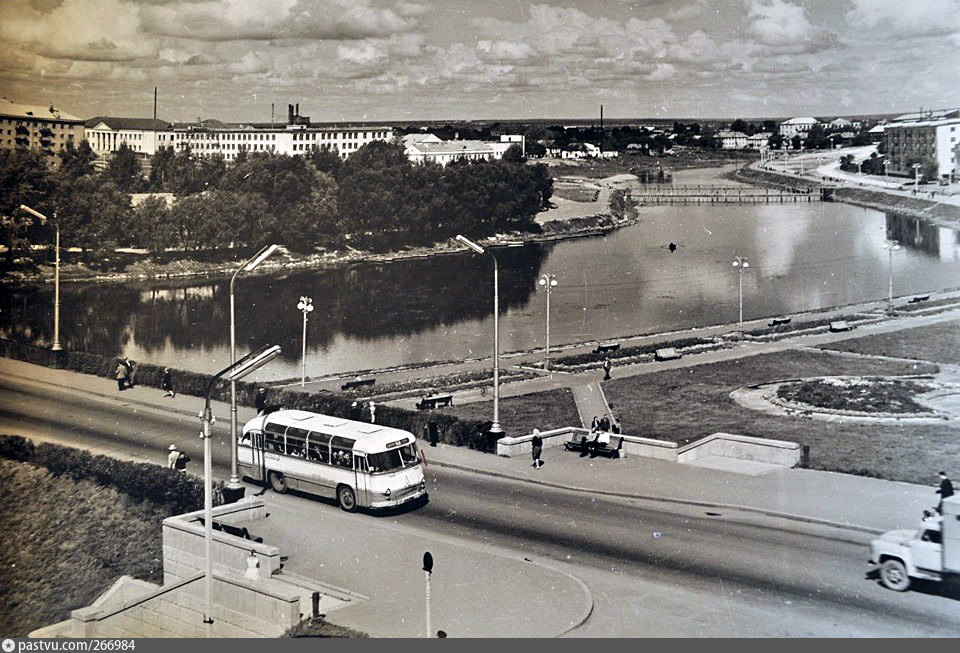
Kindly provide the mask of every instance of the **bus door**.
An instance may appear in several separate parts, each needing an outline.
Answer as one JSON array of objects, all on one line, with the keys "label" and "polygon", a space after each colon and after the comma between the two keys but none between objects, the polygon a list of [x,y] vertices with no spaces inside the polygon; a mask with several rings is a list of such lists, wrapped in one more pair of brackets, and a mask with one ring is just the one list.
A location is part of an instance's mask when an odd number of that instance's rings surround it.
[{"label": "bus door", "polygon": [[358,505],[363,506],[369,506],[373,498],[369,495],[369,469],[366,454],[354,453],[354,463],[355,483]]},{"label": "bus door", "polygon": [[266,471],[264,455],[264,435],[262,431],[253,431],[251,434],[251,474],[252,478],[258,481],[264,481],[266,478]]}]

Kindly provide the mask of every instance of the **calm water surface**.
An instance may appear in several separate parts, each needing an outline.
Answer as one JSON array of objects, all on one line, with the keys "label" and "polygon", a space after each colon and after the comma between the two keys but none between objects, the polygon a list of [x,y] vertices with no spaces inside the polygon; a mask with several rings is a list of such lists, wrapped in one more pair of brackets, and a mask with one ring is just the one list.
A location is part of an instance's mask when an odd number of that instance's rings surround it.
[{"label": "calm water surface", "polygon": [[[893,256],[894,295],[922,293],[960,286],[960,248],[956,232],[839,203],[802,203],[781,205],[655,206],[641,208],[642,223],[599,237],[501,251],[501,350],[506,351],[544,347],[546,293],[535,284],[542,271],[555,274],[559,283],[551,295],[551,345],[736,322],[738,310],[738,271],[730,265],[735,255],[746,256],[751,264],[743,275],[744,313],[747,320],[887,297],[889,254],[882,246],[888,232],[904,245]],[[238,347],[241,354],[264,343],[282,345],[284,355],[261,371],[260,379],[300,377],[302,314],[295,308],[301,294],[312,297],[315,307],[308,326],[307,374],[312,376],[417,362],[489,355],[492,350],[492,264],[488,258],[466,254],[379,265],[362,265],[340,270],[287,273],[277,276],[242,277],[237,281]],[[61,289],[61,339],[65,347],[205,372],[215,372],[229,362],[229,279],[117,284],[64,284]],[[0,333],[8,339],[48,345],[52,337],[52,287],[39,290],[3,294],[0,304]],[[675,183],[705,183],[710,173],[695,171],[676,175]]]}]

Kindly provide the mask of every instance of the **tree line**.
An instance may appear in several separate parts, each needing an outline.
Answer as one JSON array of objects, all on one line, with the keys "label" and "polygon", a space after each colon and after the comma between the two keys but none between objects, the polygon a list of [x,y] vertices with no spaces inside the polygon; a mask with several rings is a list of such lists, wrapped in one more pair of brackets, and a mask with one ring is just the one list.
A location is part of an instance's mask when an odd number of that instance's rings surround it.
[{"label": "tree line", "polygon": [[[88,260],[121,246],[146,248],[155,255],[232,247],[256,247],[272,241],[304,254],[318,247],[349,247],[379,251],[432,244],[461,233],[480,238],[501,232],[536,230],[535,215],[549,205],[554,183],[545,165],[529,165],[514,151],[500,161],[454,162],[444,168],[436,164],[412,165],[400,146],[377,141],[364,146],[345,161],[328,149],[316,149],[304,156],[243,152],[229,167],[221,157],[201,158],[187,149],[177,152],[164,148],[152,158],[149,175],[144,178],[137,155],[123,145],[102,171],[94,169],[95,155],[85,141],[61,151],[57,168],[49,170],[39,153],[23,150],[0,152],[0,212],[3,241],[9,258],[36,242],[48,242],[50,225],[39,225],[17,208],[24,203],[59,221],[63,245],[81,248]],[[133,206],[131,192],[172,193],[175,201],[154,195]]]}]

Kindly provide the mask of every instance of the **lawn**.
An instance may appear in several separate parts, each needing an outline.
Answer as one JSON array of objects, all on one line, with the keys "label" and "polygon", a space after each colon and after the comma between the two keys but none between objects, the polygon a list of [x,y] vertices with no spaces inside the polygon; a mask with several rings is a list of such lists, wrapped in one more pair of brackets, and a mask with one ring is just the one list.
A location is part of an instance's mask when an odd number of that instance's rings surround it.
[{"label": "lawn", "polygon": [[32,630],[69,618],[71,610],[89,605],[122,574],[158,583],[162,582],[162,556],[161,521],[169,514],[151,502],[138,502],[114,489],[88,481],[74,481],[66,477],[54,477],[47,471],[29,464],[0,459],[0,502],[4,507],[4,536],[0,552],[2,608],[0,612],[0,633],[12,637],[23,637]]},{"label": "lawn", "polygon": [[825,349],[932,361],[951,364],[960,364],[960,322],[953,321],[943,323],[850,339],[822,346]]},{"label": "lawn", "polygon": [[725,432],[791,441],[810,446],[810,466],[816,469],[838,471],[918,483],[932,483],[938,470],[945,467],[960,476],[960,430],[938,425],[831,423],[798,416],[774,416],[743,408],[729,398],[732,391],[743,386],[801,377],[829,375],[900,375],[933,373],[937,366],[837,356],[826,352],[788,351],[612,380],[603,384],[608,400],[615,405],[625,434],[675,441],[682,444],[715,432]]},{"label": "lawn", "polygon": [[[507,435],[516,436],[530,434],[535,427],[542,431],[567,426],[580,426],[581,422],[572,391],[566,388],[562,388],[524,395],[519,397],[501,398],[499,408],[501,425]],[[492,401],[485,401],[437,409],[441,412],[455,416],[461,419],[487,421],[491,420],[493,412]]]}]

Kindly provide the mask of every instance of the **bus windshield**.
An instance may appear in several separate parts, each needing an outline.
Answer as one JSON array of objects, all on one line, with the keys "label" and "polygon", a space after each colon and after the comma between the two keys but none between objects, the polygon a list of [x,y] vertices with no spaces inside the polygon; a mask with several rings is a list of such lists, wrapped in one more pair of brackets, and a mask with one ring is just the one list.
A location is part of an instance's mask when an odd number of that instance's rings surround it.
[{"label": "bus windshield", "polygon": [[368,462],[371,473],[377,473],[393,471],[414,465],[420,462],[419,454],[414,444],[408,444],[410,445],[380,453],[368,454]]}]

